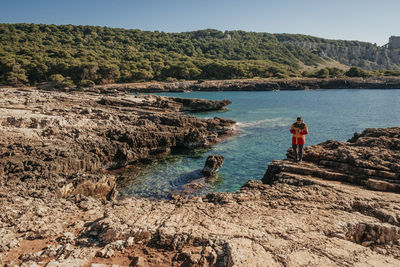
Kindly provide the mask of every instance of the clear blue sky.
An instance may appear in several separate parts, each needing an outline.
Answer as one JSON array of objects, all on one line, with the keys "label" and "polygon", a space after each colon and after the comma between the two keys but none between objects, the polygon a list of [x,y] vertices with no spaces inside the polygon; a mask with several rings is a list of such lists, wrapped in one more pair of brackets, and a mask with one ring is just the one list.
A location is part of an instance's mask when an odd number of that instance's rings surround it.
[{"label": "clear blue sky", "polygon": [[296,33],[312,35],[326,38],[367,41],[381,45],[386,43],[390,35],[400,35],[400,0],[246,0],[122,0],[0,0],[0,23],[17,23],[21,22],[32,23],[57,24],[91,25],[171,32],[189,31],[210,28],[221,30],[240,30],[276,33]]}]

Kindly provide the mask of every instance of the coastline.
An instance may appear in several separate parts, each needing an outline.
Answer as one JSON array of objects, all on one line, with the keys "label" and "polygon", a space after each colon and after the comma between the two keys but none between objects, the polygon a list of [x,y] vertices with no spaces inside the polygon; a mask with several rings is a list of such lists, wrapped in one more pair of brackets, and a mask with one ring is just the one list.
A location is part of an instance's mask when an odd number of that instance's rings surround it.
[{"label": "coastline", "polygon": [[194,265],[201,266],[243,266],[360,265],[364,266],[385,264],[395,266],[400,264],[400,205],[398,201],[400,182],[400,128],[368,129],[347,142],[329,141],[306,148],[303,165],[293,163],[290,148],[287,159],[273,162],[269,165],[262,181],[249,181],[236,193],[219,192],[190,198],[176,194],[169,201],[130,197],[119,200],[115,178],[109,173],[104,174],[99,170],[126,166],[137,161],[162,157],[176,147],[193,148],[211,145],[233,133],[234,122],[223,118],[201,119],[187,116],[182,112],[199,110],[224,108],[230,101],[187,100],[149,95],[140,96],[108,91],[101,93],[78,91],[65,92],[28,89],[1,88],[1,97],[0,196],[0,265],[47,266],[92,266],[96,264],[168,266]]},{"label": "coastline", "polygon": [[93,90],[98,92],[111,91],[120,91],[130,93],[150,93],[173,92],[204,91],[266,91],[289,90],[331,89],[400,89],[400,77],[369,77],[367,78],[328,78],[324,79],[318,78],[304,78],[282,79],[248,79],[226,80],[185,81],[173,82],[147,82],[119,84],[97,85],[92,88],[88,88],[84,90]]},{"label": "coastline", "polygon": [[177,149],[190,149],[209,146],[219,141],[222,136],[234,134],[235,121],[216,117],[212,119],[201,119],[183,114],[187,112],[222,110],[232,102],[226,100],[216,101],[197,99],[172,98],[148,95],[134,96],[121,93],[107,95],[82,92],[45,91],[29,89],[2,88],[0,92],[1,97],[0,106],[2,113],[0,128],[3,133],[0,139],[4,156],[0,159],[0,163],[7,167],[0,169],[0,175],[5,175],[12,179],[19,179],[25,175],[25,181],[40,173],[45,178],[49,176],[56,176],[61,172],[66,177],[77,172],[88,173],[95,173],[103,170],[119,168],[138,162],[160,158]]}]

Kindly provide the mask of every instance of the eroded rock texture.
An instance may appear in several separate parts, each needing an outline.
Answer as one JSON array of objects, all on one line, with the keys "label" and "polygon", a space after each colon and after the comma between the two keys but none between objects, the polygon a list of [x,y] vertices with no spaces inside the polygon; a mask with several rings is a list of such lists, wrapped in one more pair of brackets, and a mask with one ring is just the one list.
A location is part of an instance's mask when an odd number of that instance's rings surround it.
[{"label": "eroded rock texture", "polygon": [[117,262],[126,266],[136,257],[147,265],[168,266],[180,266],[184,264],[198,266],[341,266],[397,266],[400,262],[400,235],[398,194],[372,191],[348,185],[312,178],[306,183],[278,183],[273,186],[263,184],[259,181],[250,181],[236,193],[214,193],[207,196],[158,201],[132,198],[110,202],[104,204],[94,198],[80,197],[65,199],[40,199],[29,197],[4,198],[1,208],[1,228],[4,233],[0,236],[3,263],[33,262],[49,266],[66,265],[78,262],[77,266],[90,263]]},{"label": "eroded rock texture", "polygon": [[[269,166],[267,171],[263,178],[263,182],[271,184],[282,179],[288,179],[289,175],[298,176],[310,176],[328,180],[333,180],[345,182],[363,186],[372,189],[384,191],[388,191],[400,193],[400,127],[383,129],[366,129],[360,134],[356,134],[347,142],[341,142],[329,140],[321,144],[305,148],[304,164],[299,164],[295,163],[291,160],[275,161]],[[288,152],[288,158],[293,159],[292,148]]]},{"label": "eroded rock texture", "polygon": [[[113,188],[113,180],[108,176],[90,173],[90,169],[66,164],[74,154],[64,151],[73,151],[77,162],[94,157],[91,162],[115,164],[115,151],[126,145],[126,155],[133,151],[143,151],[143,155],[150,155],[151,144],[158,144],[157,137],[165,135],[183,146],[200,142],[202,135],[209,142],[207,133],[213,132],[217,139],[231,124],[227,121],[216,119],[207,121],[189,118],[171,111],[171,115],[146,106],[145,101],[160,101],[165,98],[106,96],[94,95],[30,92],[5,90],[1,99],[5,114],[2,118],[2,127],[0,203],[0,265],[19,266],[97,266],[112,266],[237,266],[400,266],[400,206],[398,193],[367,189],[370,177],[396,187],[399,128],[379,129],[368,129],[347,143],[329,141],[306,149],[305,160],[301,165],[288,160],[272,162],[263,181],[248,181],[237,193],[215,193],[195,197],[175,196],[170,200],[155,200],[134,198],[118,199],[102,195],[95,198],[84,194],[97,188]],[[109,139],[109,153],[104,152],[102,160],[97,160],[84,144],[100,142]],[[28,128],[34,115],[51,122],[54,133],[45,136],[43,127]],[[135,136],[129,129],[140,131],[140,125],[151,128],[149,139],[130,143],[128,136]],[[69,179],[63,178],[63,169],[55,164],[61,164],[67,173],[69,167],[82,170]],[[83,102],[90,103],[90,113],[71,112]],[[97,132],[95,125],[102,125],[116,136],[113,140],[109,135]],[[87,116],[96,118],[107,113],[115,119],[93,120]],[[33,97],[23,99],[34,104],[21,104],[18,100],[25,94]],[[177,129],[187,129],[181,125],[194,125],[192,130],[185,130],[179,134]],[[148,118],[160,119],[159,126],[153,124]],[[79,130],[79,135],[68,136],[74,129]],[[44,155],[52,155],[51,160],[45,161]],[[56,193],[73,192],[61,197]],[[141,107],[133,105],[136,101],[145,105]],[[130,157],[126,156],[120,163],[129,161]],[[35,164],[18,164],[30,160]],[[100,149],[104,144],[91,144]],[[51,143],[42,147],[42,140]],[[338,179],[349,175],[352,179]],[[180,105],[169,103],[180,110]],[[44,101],[35,104],[42,96]],[[167,134],[159,129],[169,129]],[[50,108],[46,103],[55,103]],[[58,115],[59,110],[67,110]],[[334,162],[328,165],[325,161]]]},{"label": "eroded rock texture", "polygon": [[[103,169],[120,167],[146,159],[152,159],[166,155],[175,149],[203,147],[215,143],[224,135],[232,133],[234,121],[219,118],[209,119],[199,119],[179,112],[185,110],[204,110],[223,109],[230,101],[186,100],[156,96],[123,95],[125,94],[107,95],[78,92],[51,92],[23,89],[0,89],[0,175],[2,183],[25,183],[32,182],[33,186],[41,186],[55,191],[67,183],[77,185],[77,178],[81,182],[91,180],[95,182],[103,177],[96,176],[81,178],[82,174],[93,174]],[[64,189],[64,193],[71,190]]]},{"label": "eroded rock texture", "polygon": [[222,165],[224,161],[224,157],[220,155],[211,155],[207,157],[204,168],[203,167],[202,172],[205,176],[209,177],[214,175],[217,174]]}]

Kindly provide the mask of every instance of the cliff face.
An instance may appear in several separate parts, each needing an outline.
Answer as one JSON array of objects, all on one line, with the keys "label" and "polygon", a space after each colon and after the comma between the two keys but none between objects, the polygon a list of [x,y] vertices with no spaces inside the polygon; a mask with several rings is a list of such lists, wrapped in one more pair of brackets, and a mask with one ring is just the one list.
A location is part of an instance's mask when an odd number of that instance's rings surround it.
[{"label": "cliff face", "polygon": [[289,43],[301,47],[318,55],[318,56],[331,58],[343,64],[350,66],[357,66],[365,69],[372,70],[384,69],[393,70],[400,70],[400,49],[389,49],[384,47],[380,47],[367,43],[364,45],[339,45],[334,43],[294,41],[285,41],[285,43]]}]

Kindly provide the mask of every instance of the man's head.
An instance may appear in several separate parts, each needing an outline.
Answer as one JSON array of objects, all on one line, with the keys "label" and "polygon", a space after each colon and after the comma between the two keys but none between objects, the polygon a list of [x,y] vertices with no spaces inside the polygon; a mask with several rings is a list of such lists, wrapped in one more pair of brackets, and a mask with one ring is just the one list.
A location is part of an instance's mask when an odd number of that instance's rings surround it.
[{"label": "man's head", "polygon": [[301,117],[297,117],[297,123],[302,123],[302,118]]}]

